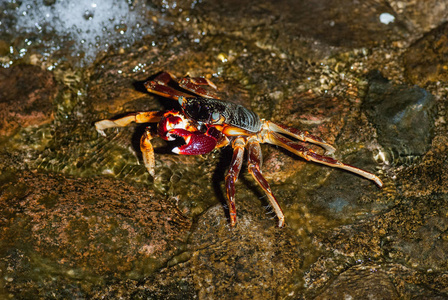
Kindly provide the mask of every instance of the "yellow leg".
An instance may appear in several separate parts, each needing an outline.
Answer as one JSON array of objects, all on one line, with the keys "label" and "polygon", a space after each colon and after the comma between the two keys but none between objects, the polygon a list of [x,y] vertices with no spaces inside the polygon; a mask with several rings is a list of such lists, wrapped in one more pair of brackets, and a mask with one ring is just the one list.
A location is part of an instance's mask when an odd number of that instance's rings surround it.
[{"label": "yellow leg", "polygon": [[140,147],[142,154],[144,164],[150,175],[154,177],[155,171],[154,173],[154,168],[155,162],[153,146],[152,147],[151,140],[154,138],[151,134],[149,129],[146,129],[140,140]]},{"label": "yellow leg", "polygon": [[104,130],[109,128],[122,127],[128,126],[131,122],[140,123],[155,123],[160,121],[165,112],[161,111],[151,111],[149,112],[139,112],[131,113],[123,117],[116,119],[107,119],[96,122],[95,125],[96,129],[101,135],[106,136]]}]

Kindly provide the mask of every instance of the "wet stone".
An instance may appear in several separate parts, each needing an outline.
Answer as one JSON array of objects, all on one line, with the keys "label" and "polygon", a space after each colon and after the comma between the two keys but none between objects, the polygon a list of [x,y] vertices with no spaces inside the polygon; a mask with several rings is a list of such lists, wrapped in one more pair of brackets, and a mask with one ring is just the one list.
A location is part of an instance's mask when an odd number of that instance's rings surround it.
[{"label": "wet stone", "polygon": [[18,128],[32,126],[36,126],[51,122],[53,119],[53,101],[57,94],[57,85],[51,72],[42,70],[40,67],[29,65],[18,65],[10,68],[0,68],[0,135],[8,136],[14,133]]},{"label": "wet stone", "polygon": [[[237,227],[229,231],[227,220],[222,217],[222,207],[218,205],[211,209],[198,220],[198,227],[193,234],[190,241],[193,252],[191,263],[192,271],[195,275],[194,280],[196,286],[201,287],[199,294],[206,298],[225,298],[231,295],[238,295],[244,298],[259,298],[268,299],[280,295],[288,294],[288,286],[294,286],[294,274],[300,269],[303,258],[297,241],[292,235],[292,231],[287,228],[280,229],[272,225],[273,220],[261,220],[253,217],[260,208],[251,206],[246,213],[241,204]],[[235,282],[232,286],[227,285],[229,281]]]},{"label": "wet stone", "polygon": [[389,258],[406,262],[408,266],[427,272],[445,272],[448,268],[448,245],[446,232],[448,228],[448,222],[446,218],[448,212],[448,208],[443,204],[447,202],[447,195],[433,195],[419,198],[415,197],[402,199],[402,201],[397,207],[373,220],[370,225],[380,227],[376,234],[382,231],[383,237],[378,236],[377,241],[382,241],[381,246],[381,250],[386,252]]},{"label": "wet stone", "polygon": [[445,23],[427,33],[420,39],[413,44],[403,55],[407,78],[412,82],[416,84],[423,85],[429,81],[447,81],[448,79],[448,30],[448,23]]},{"label": "wet stone", "polygon": [[315,298],[316,300],[333,299],[397,299],[399,295],[391,279],[385,272],[381,270],[381,266],[375,265],[356,265],[342,273],[329,285],[325,288],[323,292]]},{"label": "wet stone", "polygon": [[[150,274],[159,268],[175,254],[185,241],[191,224],[190,220],[183,216],[174,205],[162,198],[154,196],[152,192],[127,184],[122,181],[105,178],[87,179],[68,179],[58,175],[35,174],[27,172],[0,178],[4,184],[1,188],[0,207],[0,223],[1,227],[0,244],[0,266],[2,275],[12,279],[6,282],[8,290],[19,298],[35,290],[39,291],[41,286],[51,285],[46,287],[43,292],[60,290],[60,296],[72,289],[85,297],[98,285],[122,279],[140,279]],[[63,284],[67,284],[72,287],[68,290]]]},{"label": "wet stone", "polygon": [[378,141],[385,151],[387,156],[386,161],[391,162],[395,159],[411,158],[415,156],[420,156],[426,153],[429,149],[433,137],[434,121],[436,113],[436,102],[433,96],[427,91],[416,86],[396,85],[384,78],[378,72],[374,72],[370,75],[369,82],[369,89],[363,104],[363,108],[370,122],[376,127],[378,136]]},{"label": "wet stone", "polygon": [[[309,209],[315,211],[319,214],[324,214],[328,220],[337,220],[340,222],[344,222],[355,219],[361,214],[368,215],[385,208],[385,205],[376,201],[380,196],[381,191],[373,182],[351,173],[336,169],[330,169],[331,174],[327,177],[325,182],[308,196],[306,201]],[[344,158],[343,162],[348,164],[353,165],[369,172],[376,173],[374,166],[377,164],[373,161],[372,155],[364,149]]]},{"label": "wet stone", "polygon": [[271,299],[288,295],[295,295],[294,291],[300,283],[299,278],[295,275],[301,267],[303,262],[302,252],[298,241],[294,238],[290,229],[286,228],[280,229],[272,226],[272,220],[261,221],[246,215],[241,215],[235,228],[230,229],[227,220],[223,215],[222,205],[216,205],[210,209],[198,218],[195,229],[190,238],[188,248],[168,262],[167,267],[153,274],[130,291],[125,288],[130,282],[122,282],[113,286],[109,290],[95,295],[99,299],[121,295],[125,298],[134,297],[158,299],[176,299],[182,294],[182,299],[228,299],[234,297],[244,299]]},{"label": "wet stone", "polygon": [[[57,122],[43,126],[10,131],[14,134],[0,153],[0,299],[255,299],[376,298],[420,299],[425,297],[447,299],[447,197],[446,106],[444,31],[423,32],[443,22],[443,1],[375,1],[239,1],[156,0],[142,12],[135,0],[123,5],[135,7],[128,16],[141,21],[121,23],[114,11],[89,8],[80,12],[79,18],[106,15],[125,35],[117,39],[88,30],[96,45],[67,37],[74,28],[57,32],[12,30],[20,24],[7,19],[43,6],[38,0],[14,1],[0,27],[18,32],[0,44],[1,65],[13,70],[25,62],[33,63],[37,74],[53,72],[62,94],[46,99],[57,111]],[[151,179],[142,163],[139,143],[145,124],[107,130],[105,139],[96,132],[93,122],[133,111],[178,109],[177,102],[148,93],[140,84],[163,69],[176,75],[205,76],[213,81],[229,100],[252,109],[262,117],[313,133],[337,147],[333,157],[381,176],[385,184],[381,191],[370,181],[344,171],[306,161],[273,145],[262,145],[264,160],[262,169],[285,214],[287,227],[280,229],[264,192],[254,181],[245,162],[236,187],[238,226],[230,230],[226,210],[225,176],[232,156],[231,147],[196,157],[170,155],[170,144],[155,138],[157,176]],[[381,173],[371,155],[381,146],[388,155],[419,155],[412,165],[392,165]],[[440,113],[435,123],[430,115],[435,101],[421,89],[373,78],[369,92],[364,75],[375,69],[381,69],[391,81],[421,83],[435,96]],[[58,48],[48,52],[40,41],[46,41]],[[416,42],[406,54],[407,46],[423,36],[424,43]],[[410,56],[404,71],[402,54]],[[306,143],[310,148],[323,154],[323,149]],[[385,15],[394,20],[387,24],[380,19]],[[15,99],[11,100],[8,109],[17,109]],[[28,93],[22,102],[37,98]],[[100,51],[94,63],[87,59]],[[425,55],[432,59],[425,70]],[[83,45],[96,51],[83,53]],[[16,78],[28,78],[24,71]],[[439,136],[432,139],[432,128]]]},{"label": "wet stone", "polygon": [[406,20],[406,26],[410,29],[417,30],[421,32],[430,30],[446,20],[446,2],[437,0],[428,0],[424,1],[414,0],[391,0],[386,3],[399,15],[401,20]]},{"label": "wet stone", "polygon": [[407,197],[416,197],[425,196],[442,193],[448,193],[448,155],[447,151],[448,147],[448,138],[446,137],[437,136],[434,139],[432,144],[433,146],[422,158],[419,164],[413,165],[403,170],[399,175],[401,179],[399,189]]}]

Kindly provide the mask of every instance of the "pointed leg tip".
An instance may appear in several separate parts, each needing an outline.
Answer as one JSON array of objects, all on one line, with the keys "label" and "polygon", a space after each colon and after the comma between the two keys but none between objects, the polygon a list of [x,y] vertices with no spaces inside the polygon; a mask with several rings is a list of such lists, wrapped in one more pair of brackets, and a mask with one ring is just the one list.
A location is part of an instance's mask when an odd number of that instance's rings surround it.
[{"label": "pointed leg tip", "polygon": [[382,188],[383,187],[383,183],[377,176],[376,178],[375,176],[374,181],[379,188]]},{"label": "pointed leg tip", "polygon": [[106,135],[100,123],[101,121],[95,123],[95,128],[98,134],[99,134],[104,137],[106,137]]},{"label": "pointed leg tip", "polygon": [[329,145],[326,145],[326,153],[327,155],[331,155],[335,153],[336,150],[337,149]]},{"label": "pointed leg tip", "polygon": [[98,133],[99,134],[104,137],[106,137],[106,135],[104,131],[99,129],[96,129],[96,130]]},{"label": "pointed leg tip", "polygon": [[285,223],[284,219],[280,219],[278,225],[279,228],[281,228],[285,227]]}]

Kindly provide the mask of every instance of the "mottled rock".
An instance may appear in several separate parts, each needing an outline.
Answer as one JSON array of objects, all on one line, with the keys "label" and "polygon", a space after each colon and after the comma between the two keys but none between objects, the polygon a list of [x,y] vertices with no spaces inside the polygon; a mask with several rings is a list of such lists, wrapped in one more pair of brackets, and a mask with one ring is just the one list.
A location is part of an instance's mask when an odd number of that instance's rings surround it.
[{"label": "mottled rock", "polygon": [[[21,130],[0,149],[0,298],[191,299],[252,299],[329,297],[333,296],[446,299],[448,290],[447,261],[446,131],[447,90],[445,86],[443,30],[431,32],[425,43],[416,42],[403,57],[407,47],[444,19],[443,3],[407,1],[281,1],[159,0],[146,5],[145,22],[135,31],[120,22],[117,28],[148,35],[133,37],[134,44],[113,45],[108,37],[100,37],[97,44],[110,46],[92,64],[79,68],[84,56],[67,56],[79,46],[68,41],[68,37],[44,30],[5,36],[0,44],[0,64],[10,67],[29,62],[54,73],[62,94],[54,100],[58,120],[51,125]],[[238,226],[230,231],[226,215],[224,177],[232,155],[229,148],[194,157],[172,155],[165,143],[156,140],[156,177],[148,176],[139,154],[139,140],[145,124],[107,130],[107,138],[97,136],[93,123],[99,119],[138,110],[167,110],[177,108],[177,102],[148,94],[140,84],[162,70],[211,78],[229,100],[252,109],[261,117],[307,130],[338,147],[333,157],[380,175],[386,185],[380,190],[371,182],[350,173],[306,161],[271,145],[262,145],[265,162],[262,169],[285,214],[287,227],[279,229],[264,193],[243,166],[237,187]],[[413,156],[412,164],[390,165],[384,169],[371,159],[374,151]],[[24,10],[25,1],[17,1],[1,12],[7,16],[2,26],[16,25],[11,17]],[[365,75],[373,69],[380,69],[392,81],[376,80],[368,86]],[[428,94],[434,94],[439,112],[436,120],[415,108],[432,111],[435,102]],[[412,82],[425,84],[424,89],[391,83],[413,78]],[[395,20],[386,25],[381,18],[383,13]],[[42,39],[58,49],[42,49]],[[423,67],[428,54],[431,59],[428,70]],[[438,136],[431,144],[433,130]]]},{"label": "mottled rock", "polygon": [[422,158],[419,164],[415,164],[405,169],[399,173],[400,180],[400,191],[407,197],[417,197],[443,193],[443,194],[448,193],[448,155],[447,151],[448,147],[448,141],[447,137],[436,136],[433,142],[433,146]]},{"label": "mottled rock", "polygon": [[219,205],[212,208],[198,218],[197,227],[191,235],[188,249],[171,260],[166,268],[162,269],[131,290],[125,290],[129,282],[114,285],[110,290],[96,295],[98,299],[121,295],[126,298],[130,297],[151,298],[168,298],[175,299],[181,296],[182,299],[226,299],[235,297],[243,299],[269,299],[294,295],[298,283],[295,274],[302,265],[303,259],[299,243],[291,236],[292,231],[273,227],[270,220],[260,222],[248,216],[240,218],[237,227],[230,229],[226,219],[222,216],[223,208]]},{"label": "mottled rock", "polygon": [[36,126],[51,122],[53,119],[53,101],[57,95],[58,89],[52,73],[36,66],[28,65],[19,65],[9,68],[0,68],[0,135],[9,136],[19,128],[31,126]]},{"label": "mottled rock", "polygon": [[398,299],[399,295],[391,279],[385,272],[381,270],[381,266],[368,264],[366,265],[356,265],[343,272],[316,297],[315,300],[334,299]]},{"label": "mottled rock", "polygon": [[448,81],[448,23],[444,23],[438,27],[428,32],[421,38],[411,45],[403,55],[404,63],[407,78],[413,83],[423,85],[432,81]]},{"label": "mottled rock", "polygon": [[[62,284],[68,280],[79,279],[73,288],[81,294],[89,293],[90,286],[119,279],[138,279],[147,276],[167,262],[186,240],[188,231],[191,225],[190,220],[183,216],[174,205],[162,198],[158,198],[151,192],[143,190],[120,181],[106,178],[84,179],[69,179],[56,175],[23,172],[3,175],[2,180],[5,184],[1,187],[0,208],[1,231],[0,250],[2,275],[7,277],[7,290],[19,298],[31,290],[40,290],[40,286],[52,278],[57,278]],[[53,282],[55,290],[62,288]]]},{"label": "mottled rock", "polygon": [[436,102],[434,97],[427,91],[416,86],[411,87],[406,85],[396,85],[382,77],[379,73],[374,72],[370,74],[369,83],[369,89],[363,104],[363,108],[370,122],[376,127],[378,135],[378,141],[386,153],[386,161],[391,162],[398,157],[398,159],[407,157],[420,156],[426,153],[429,149],[431,141],[433,137],[434,121],[436,113]]},{"label": "mottled rock", "polygon": [[443,1],[433,0],[420,1],[418,0],[389,0],[388,3],[394,11],[407,26],[411,29],[417,30],[421,32],[427,31],[448,20],[447,3]]}]

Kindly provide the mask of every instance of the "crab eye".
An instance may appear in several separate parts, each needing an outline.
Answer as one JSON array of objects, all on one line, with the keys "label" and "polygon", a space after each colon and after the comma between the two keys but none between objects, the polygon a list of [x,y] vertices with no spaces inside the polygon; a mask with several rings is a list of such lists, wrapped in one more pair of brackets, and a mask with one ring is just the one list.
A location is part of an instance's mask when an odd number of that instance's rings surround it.
[{"label": "crab eye", "polygon": [[220,119],[220,114],[218,112],[214,112],[211,117],[212,117],[212,121],[216,122],[217,121]]},{"label": "crab eye", "polygon": [[208,106],[204,103],[200,101],[196,101],[191,99],[190,100],[183,103],[183,107],[186,114],[191,118],[199,122],[206,122],[210,117],[210,110]]}]

